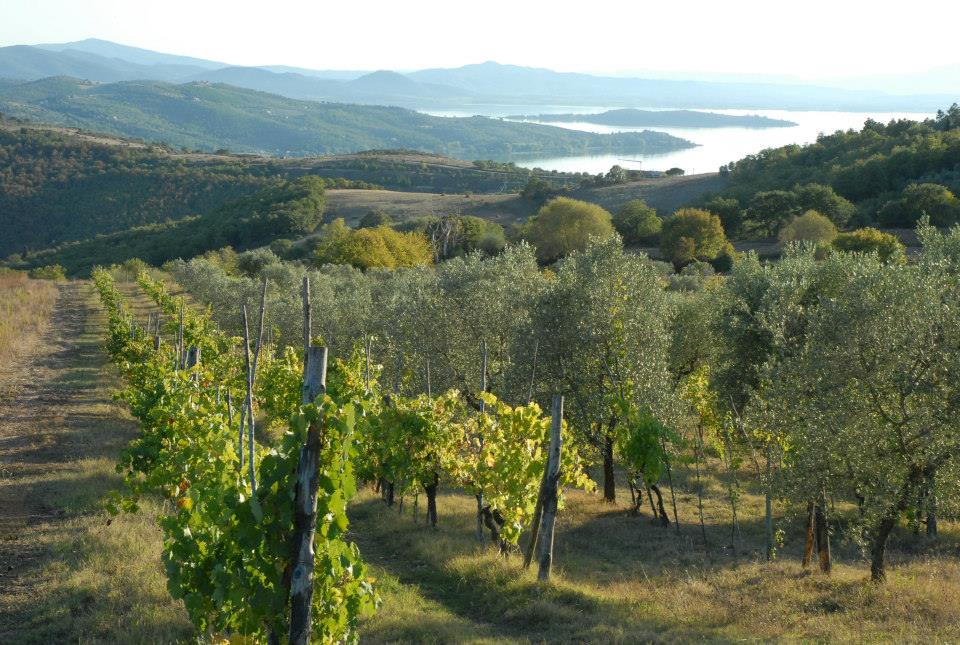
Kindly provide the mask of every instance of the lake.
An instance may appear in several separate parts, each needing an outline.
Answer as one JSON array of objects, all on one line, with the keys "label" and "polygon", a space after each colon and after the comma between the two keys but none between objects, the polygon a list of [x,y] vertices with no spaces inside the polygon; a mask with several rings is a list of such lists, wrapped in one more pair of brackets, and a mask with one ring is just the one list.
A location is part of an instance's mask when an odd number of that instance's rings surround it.
[{"label": "lake", "polygon": [[[616,154],[512,158],[519,166],[569,172],[587,172],[594,174],[605,172],[616,164],[628,169],[665,170],[674,167],[682,168],[688,174],[715,172],[720,166],[771,147],[814,142],[819,134],[854,128],[859,130],[868,118],[885,123],[893,119],[905,118],[919,120],[934,117],[933,113],[851,112],[724,109],[703,111],[735,115],[758,115],[795,122],[797,126],[773,128],[754,128],[738,127],[704,128],[652,127],[639,128],[608,126],[578,122],[562,123],[553,121],[547,125],[600,133],[651,130],[661,131],[697,143],[698,147],[662,154]],[[481,115],[495,117],[522,114],[573,113],[599,113],[614,108],[574,106],[541,106],[490,105],[452,110],[423,110],[435,116],[464,116]]]}]

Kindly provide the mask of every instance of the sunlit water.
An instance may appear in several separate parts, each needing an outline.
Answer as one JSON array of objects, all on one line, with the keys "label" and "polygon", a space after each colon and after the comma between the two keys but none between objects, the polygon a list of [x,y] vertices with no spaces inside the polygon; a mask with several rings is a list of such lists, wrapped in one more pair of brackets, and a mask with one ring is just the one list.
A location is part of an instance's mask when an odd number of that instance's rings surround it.
[{"label": "sunlit water", "polygon": [[[652,127],[638,128],[611,126],[574,122],[567,123],[553,122],[547,125],[600,133],[651,130],[661,131],[697,143],[697,147],[661,154],[613,154],[514,158],[516,164],[530,168],[537,167],[549,170],[596,173],[605,172],[615,164],[630,169],[663,170],[679,166],[688,174],[714,172],[722,165],[768,148],[814,142],[820,133],[829,134],[838,130],[859,129],[868,118],[885,123],[893,119],[906,118],[916,120],[931,118],[934,114],[894,112],[849,112],[719,109],[710,112],[736,115],[758,115],[795,122],[795,127],[753,128],[737,127],[703,128]],[[439,116],[470,116],[479,114],[493,118],[521,114],[574,113],[596,113],[611,109],[602,107],[489,105],[474,107],[468,110],[439,110],[427,112]]]}]

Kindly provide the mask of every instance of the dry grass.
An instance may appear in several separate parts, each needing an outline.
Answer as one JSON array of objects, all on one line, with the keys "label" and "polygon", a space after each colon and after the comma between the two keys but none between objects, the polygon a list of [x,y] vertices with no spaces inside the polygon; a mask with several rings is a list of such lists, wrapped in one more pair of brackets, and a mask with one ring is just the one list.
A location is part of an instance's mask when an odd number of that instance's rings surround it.
[{"label": "dry grass", "polygon": [[58,295],[57,285],[51,281],[29,279],[22,272],[0,272],[0,365],[6,365],[14,358],[24,353],[24,347],[28,347],[41,334],[49,319]]},{"label": "dry grass", "polygon": [[0,643],[34,644],[59,643],[120,643],[141,644],[189,642],[194,632],[181,603],[170,598],[160,558],[162,537],[155,521],[160,506],[148,499],[141,514],[111,518],[101,507],[106,496],[123,485],[115,469],[116,457],[136,431],[136,424],[111,396],[118,382],[101,347],[104,321],[89,285],[63,284],[62,297],[53,314],[53,323],[35,346],[28,369],[20,370],[13,398],[0,408],[0,577]]},{"label": "dry grass", "polygon": [[384,602],[379,614],[365,625],[366,642],[583,643],[690,642],[957,642],[960,625],[960,564],[957,560],[958,526],[948,524],[937,546],[902,532],[893,540],[889,580],[883,586],[868,582],[868,571],[857,549],[836,539],[834,574],[829,577],[803,570],[798,563],[803,531],[789,517],[781,523],[789,538],[773,564],[763,561],[762,499],[754,495],[744,496],[742,537],[734,555],[721,488],[716,480],[708,482],[705,520],[709,549],[704,549],[696,511],[696,498],[685,491],[678,499],[682,531],[652,525],[648,514],[633,516],[625,505],[607,505],[594,496],[573,492],[560,516],[556,541],[556,575],[551,585],[538,585],[533,571],[522,572],[518,555],[500,559],[487,545],[476,545],[473,499],[450,492],[440,497],[441,528],[435,531],[414,522],[407,509],[402,517],[365,491],[353,508],[353,535],[379,579]]}]

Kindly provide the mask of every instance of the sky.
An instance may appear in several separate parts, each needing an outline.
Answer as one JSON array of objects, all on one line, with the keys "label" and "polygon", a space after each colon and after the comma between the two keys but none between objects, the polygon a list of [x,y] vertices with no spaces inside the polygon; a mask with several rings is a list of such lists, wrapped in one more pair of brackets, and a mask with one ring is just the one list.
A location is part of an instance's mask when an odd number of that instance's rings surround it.
[{"label": "sky", "polygon": [[138,47],[244,65],[281,64],[318,69],[407,70],[429,67],[451,67],[490,60],[559,70],[614,74],[642,70],[770,75],[814,79],[906,73],[960,63],[956,40],[960,3],[956,0],[867,1],[857,0],[706,0],[605,0],[597,2],[506,0],[312,0],[159,0],[0,0],[0,46],[70,41],[96,37]]}]

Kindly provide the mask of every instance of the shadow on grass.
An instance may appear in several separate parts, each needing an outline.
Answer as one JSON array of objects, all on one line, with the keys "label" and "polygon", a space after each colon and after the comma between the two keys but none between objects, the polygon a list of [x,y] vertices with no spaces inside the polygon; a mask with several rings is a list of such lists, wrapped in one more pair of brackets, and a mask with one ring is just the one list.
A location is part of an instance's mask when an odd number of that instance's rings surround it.
[{"label": "shadow on grass", "polygon": [[[660,640],[660,635],[669,631],[672,640],[709,639],[713,642],[724,642],[705,621],[702,629],[689,629],[645,616],[630,598],[620,599],[602,595],[591,588],[590,582],[578,579],[583,562],[571,567],[562,550],[557,550],[558,574],[550,585],[536,582],[536,564],[528,571],[522,571],[520,556],[500,557],[488,545],[478,546],[472,526],[472,516],[466,509],[451,513],[451,496],[441,497],[441,521],[446,525],[437,530],[413,523],[409,516],[401,516],[375,499],[366,499],[351,507],[352,525],[351,537],[358,542],[365,559],[461,619],[472,621],[476,626],[475,639],[481,636],[507,638],[515,642],[648,642]],[[430,638],[428,626],[407,626],[404,638],[413,642]],[[557,538],[558,544],[570,542],[570,533],[562,531]],[[591,554],[590,561],[603,561],[603,555]],[[620,544],[616,562],[627,552]]]}]

